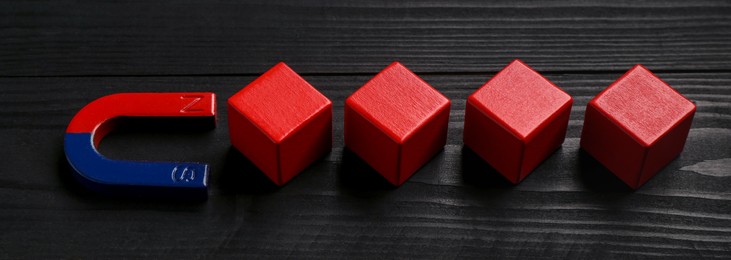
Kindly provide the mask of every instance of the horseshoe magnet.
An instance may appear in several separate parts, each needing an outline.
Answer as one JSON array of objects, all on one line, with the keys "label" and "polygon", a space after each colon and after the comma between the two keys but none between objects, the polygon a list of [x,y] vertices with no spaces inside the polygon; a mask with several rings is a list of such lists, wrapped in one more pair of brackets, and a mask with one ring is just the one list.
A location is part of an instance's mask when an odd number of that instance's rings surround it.
[{"label": "horseshoe magnet", "polygon": [[96,149],[101,139],[126,118],[173,119],[191,120],[212,127],[216,125],[215,94],[206,92],[183,92],[181,93],[123,93],[104,96],[86,105],[73,117],[66,131],[64,145],[65,155],[73,170],[74,177],[91,190],[111,195],[130,196],[156,196],[189,199],[207,199],[207,182],[209,165],[201,163],[173,162],[150,162],[111,160],[100,154]]}]

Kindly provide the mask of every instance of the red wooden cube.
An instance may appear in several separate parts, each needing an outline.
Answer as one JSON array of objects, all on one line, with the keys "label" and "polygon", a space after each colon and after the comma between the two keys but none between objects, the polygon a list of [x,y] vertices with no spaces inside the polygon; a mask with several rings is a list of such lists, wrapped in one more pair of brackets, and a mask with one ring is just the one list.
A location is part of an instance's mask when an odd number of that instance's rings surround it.
[{"label": "red wooden cube", "polygon": [[679,155],[683,148],[690,129],[695,109],[695,105],[641,65],[637,65],[630,70],[589,102],[586,111],[580,144],[581,148],[590,154],[633,189],[639,188],[672,160]]},{"label": "red wooden cube", "polygon": [[394,62],[346,99],[345,106],[344,123],[345,145],[395,186],[401,185],[426,162],[445,146],[449,119],[450,101],[444,96],[400,63]]},{"label": "red wooden cube", "polygon": [[474,151],[513,184],[521,182],[533,169],[557,149],[564,141],[573,100],[570,96],[540,74],[516,59],[498,73],[468,98],[465,111],[464,140],[465,145]]},{"label": "red wooden cube", "polygon": [[277,185],[284,185],[315,160],[330,151],[332,143],[332,102],[319,92],[284,63],[279,63],[241,90],[228,99],[228,116],[230,136],[233,146],[247,157]]}]

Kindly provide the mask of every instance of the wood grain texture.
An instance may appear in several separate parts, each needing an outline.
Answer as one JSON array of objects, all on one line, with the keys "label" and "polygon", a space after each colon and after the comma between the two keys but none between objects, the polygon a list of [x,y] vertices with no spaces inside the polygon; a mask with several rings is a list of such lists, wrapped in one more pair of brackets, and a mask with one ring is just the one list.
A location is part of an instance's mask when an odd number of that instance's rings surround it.
[{"label": "wood grain texture", "polygon": [[0,76],[106,75],[220,75],[261,73],[278,61],[285,61],[301,74],[360,73],[374,74],[395,59],[417,72],[478,72],[495,71],[517,57],[539,71],[626,71],[629,66],[641,63],[656,71],[731,70],[731,3],[719,1],[688,1],[676,0],[659,3],[647,1],[558,1],[551,3],[528,1],[463,1],[378,1],[336,0],[308,2],[275,0],[262,3],[235,3],[226,1],[190,2],[172,5],[166,1],[145,2],[55,1],[6,2],[0,10]]},{"label": "wood grain texture", "polygon": [[[493,75],[428,75],[423,78],[453,101],[446,149],[399,188],[394,190],[352,153],[343,150],[342,117],[344,99],[371,77],[367,76],[305,76],[306,80],[334,101],[334,150],[282,188],[278,188],[229,145],[227,130],[222,127],[206,133],[154,133],[131,131],[112,134],[100,144],[102,154],[119,159],[204,161],[212,164],[210,201],[193,205],[175,202],[108,199],[86,191],[70,178],[62,152],[63,129],[76,111],[96,97],[117,92],[148,91],[216,91],[220,111],[225,111],[223,100],[255,77],[118,77],[10,78],[0,79],[3,113],[0,119],[0,147],[1,166],[0,185],[0,257],[18,256],[117,257],[190,257],[199,256],[348,258],[417,257],[439,258],[497,256],[528,257],[685,257],[731,257],[731,178],[698,173],[688,167],[711,160],[731,159],[731,73],[680,73],[658,74],[699,106],[684,153],[638,191],[632,192],[588,155],[577,150],[586,102],[623,73],[607,74],[554,74],[546,76],[575,98],[567,139],[563,146],[518,186],[510,185],[461,144],[463,110],[467,96]],[[220,117],[219,126],[227,125],[224,115]]]},{"label": "wood grain texture", "polygon": [[[37,1],[0,3],[0,151],[0,258],[183,258],[206,257],[257,258],[485,258],[731,258],[731,178],[728,173],[731,150],[731,4],[718,1],[553,1],[427,1],[268,1],[264,3],[206,2],[161,2]],[[91,100],[114,92],[189,91],[216,92],[220,127],[204,133],[144,131],[132,127],[109,135],[99,146],[102,153],[114,159],[209,162],[212,166],[209,201],[197,204],[166,201],[112,199],[89,192],[72,179],[62,148],[64,130],[75,113]],[[641,62],[698,106],[684,152],[644,186],[634,192],[578,148],[586,102],[637,63]],[[461,144],[466,98],[508,62],[518,57],[574,97],[566,143],[519,185],[512,186]],[[446,148],[397,190],[393,188],[353,153],[343,149],[343,100],[389,63],[398,59],[452,101]],[[284,61],[333,102],[334,150],[279,189],[229,144],[224,100],[279,61]]]}]

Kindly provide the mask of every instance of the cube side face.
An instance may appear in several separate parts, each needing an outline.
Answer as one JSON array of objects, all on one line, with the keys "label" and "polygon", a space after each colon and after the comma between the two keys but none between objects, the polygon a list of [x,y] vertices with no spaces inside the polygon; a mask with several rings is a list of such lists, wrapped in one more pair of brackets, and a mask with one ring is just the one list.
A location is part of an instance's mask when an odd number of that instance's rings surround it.
[{"label": "cube side face", "polygon": [[494,120],[483,113],[468,100],[465,111],[464,128],[464,144],[470,148],[499,172],[508,180],[513,183],[518,183],[522,156],[524,147],[522,142]]},{"label": "cube side face", "polygon": [[329,152],[332,146],[332,106],[330,105],[314,116],[312,120],[295,132],[290,134],[279,146],[280,171],[282,184],[287,183],[316,160]]},{"label": "cube side face", "polygon": [[535,130],[538,131],[533,139],[528,142],[525,147],[525,152],[523,156],[519,181],[521,181],[542,162],[558,149],[565,140],[571,109],[572,101],[568,101],[559,110],[556,117],[552,118],[542,129]]},{"label": "cube side face", "polygon": [[259,129],[247,118],[229,104],[227,109],[228,115],[229,132],[232,145],[245,156],[250,160],[276,184],[281,185],[279,174],[277,155],[277,146]]},{"label": "cube side face", "polygon": [[347,147],[361,158],[391,183],[398,186],[398,165],[400,146],[383,132],[383,131],[370,122],[357,112],[351,108],[346,100],[344,115],[344,140]]},{"label": "cube side face", "polygon": [[694,114],[694,110],[678,124],[672,128],[655,143],[650,147],[642,169],[638,186],[641,186],[654,176],[658,172],[679,155],[683,149],[690,130]]},{"label": "cube side face", "polygon": [[646,156],[647,149],[641,145],[629,135],[621,128],[599,111],[591,101],[586,109],[584,124],[580,141],[580,147],[590,154],[598,161],[629,186],[634,189],[638,188],[638,182],[641,169]]},{"label": "cube side face", "polygon": [[439,114],[432,118],[403,143],[400,153],[399,174],[397,181],[397,185],[401,185],[407,180],[420,168],[440,151],[446,143],[449,119],[450,107],[448,106],[437,113]]}]

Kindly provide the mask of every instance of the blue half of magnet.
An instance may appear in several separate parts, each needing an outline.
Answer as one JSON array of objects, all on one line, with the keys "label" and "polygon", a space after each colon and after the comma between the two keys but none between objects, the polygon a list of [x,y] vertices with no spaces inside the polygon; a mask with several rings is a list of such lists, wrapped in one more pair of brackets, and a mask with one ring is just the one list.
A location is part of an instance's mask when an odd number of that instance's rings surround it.
[{"label": "blue half of magnet", "polygon": [[193,199],[205,200],[207,196],[207,181],[209,168],[207,164],[198,163],[152,162],[114,160],[106,158],[97,151],[94,145],[93,135],[89,133],[66,133],[64,146],[66,157],[72,168],[74,177],[85,186],[92,190],[115,196],[149,196],[188,200]]}]

